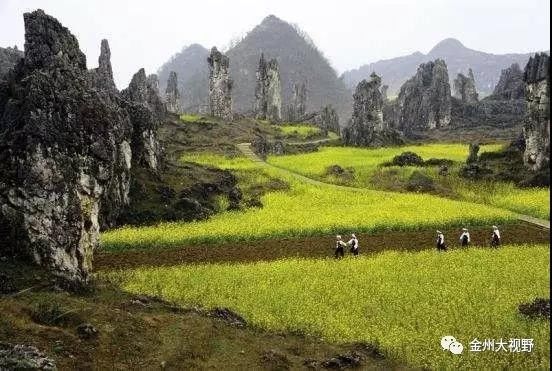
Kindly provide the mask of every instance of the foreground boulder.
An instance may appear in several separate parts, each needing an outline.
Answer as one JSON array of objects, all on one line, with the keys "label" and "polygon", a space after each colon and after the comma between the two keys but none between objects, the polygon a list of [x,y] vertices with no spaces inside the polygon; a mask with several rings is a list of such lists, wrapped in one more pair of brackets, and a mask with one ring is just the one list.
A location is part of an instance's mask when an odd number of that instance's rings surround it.
[{"label": "foreground boulder", "polygon": [[64,278],[77,283],[86,283],[92,263],[92,254],[98,243],[100,198],[113,175],[117,154],[117,138],[112,127],[121,119],[119,110],[106,103],[98,91],[91,87],[84,54],[80,50],[76,38],[54,18],[40,10],[24,14],[25,31],[25,58],[17,67],[8,82],[0,90],[0,194],[0,224],[9,226],[10,234],[0,241],[0,250],[8,251],[9,255],[23,255],[42,265],[48,266]]},{"label": "foreground boulder", "polygon": [[232,120],[232,91],[233,83],[229,76],[229,58],[218,51],[216,47],[213,47],[207,60],[209,68],[209,102],[210,114],[215,117],[219,117],[225,120]]},{"label": "foreground boulder", "polygon": [[383,97],[380,89],[381,85],[381,78],[373,72],[370,81],[364,80],[358,84],[353,97],[354,101],[352,118],[348,125],[342,131],[342,137],[345,144],[356,146],[378,146],[400,142],[399,135],[393,131],[383,119]]},{"label": "foreground boulder", "polygon": [[13,345],[6,343],[0,343],[0,370],[48,370],[52,371],[57,370],[54,360],[48,357],[36,348],[36,347],[24,345]]},{"label": "foreground boulder", "polygon": [[281,87],[278,63],[276,59],[272,59],[268,62],[264,59],[264,55],[262,53],[256,75],[255,102],[255,114],[257,119],[268,120],[271,122],[277,122],[281,121],[281,106],[282,102],[281,95]]},{"label": "foreground boulder", "polygon": [[440,59],[419,65],[416,75],[403,84],[401,88],[395,104],[395,124],[398,129],[404,132],[405,135],[409,136],[418,131],[425,131],[431,129],[448,127],[451,122],[451,93],[448,72],[446,63]]},{"label": "foreground boulder", "polygon": [[161,149],[157,137],[157,129],[166,111],[158,93],[152,90],[142,70],[134,77],[130,87],[120,95],[114,84],[107,39],[102,41],[98,68],[86,70],[86,59],[73,35],[54,18],[45,14],[42,10],[24,14],[25,28],[25,56],[0,84],[0,223],[3,234],[0,240],[0,255],[24,257],[48,268],[68,283],[78,287],[88,282],[94,248],[98,246],[100,225],[113,225],[122,209],[129,204],[129,194],[132,167],[144,167],[152,171],[158,170]]},{"label": "foreground boulder", "polygon": [[529,59],[524,71],[526,110],[526,116],[523,130],[525,142],[524,162],[526,166],[532,170],[537,171],[549,166],[550,156],[550,57],[544,53],[540,53]]}]

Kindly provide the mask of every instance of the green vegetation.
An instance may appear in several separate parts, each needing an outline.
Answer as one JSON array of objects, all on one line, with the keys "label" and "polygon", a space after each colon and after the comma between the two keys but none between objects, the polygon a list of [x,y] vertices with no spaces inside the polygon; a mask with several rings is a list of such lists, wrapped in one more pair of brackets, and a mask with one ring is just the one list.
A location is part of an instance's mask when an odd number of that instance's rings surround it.
[{"label": "green vegetation", "polygon": [[[549,201],[550,193],[548,188],[518,188],[514,184],[506,182],[473,181],[462,178],[457,174],[459,168],[468,156],[468,146],[459,144],[429,144],[425,145],[374,149],[366,149],[342,147],[325,147],[316,152],[306,154],[268,157],[268,163],[326,182],[357,187],[383,190],[404,191],[409,178],[415,170],[422,171],[433,179],[436,184],[435,194],[470,202],[482,203],[537,217],[548,219],[550,214]],[[448,176],[439,176],[438,167],[380,167],[385,163],[391,161],[393,157],[405,151],[415,152],[426,160],[433,158],[445,158],[457,162],[450,170]],[[354,176],[342,177],[326,173],[331,164],[352,169]],[[501,149],[501,145],[483,145],[480,152],[492,152]]]},{"label": "green vegetation", "polygon": [[296,138],[304,140],[305,139],[311,138],[320,134],[321,132],[320,128],[311,125],[303,124],[295,124],[287,123],[278,126],[280,130],[285,137],[290,138]]},{"label": "green vegetation", "polygon": [[185,123],[196,123],[200,122],[205,123],[214,123],[220,121],[220,120],[214,117],[203,116],[203,115],[185,113],[180,115],[180,120]]},{"label": "green vegetation", "polygon": [[289,189],[274,191],[261,196],[262,208],[251,208],[244,211],[229,211],[214,216],[207,221],[164,223],[148,227],[126,227],[106,232],[102,236],[102,242],[105,248],[110,250],[158,247],[178,247],[186,244],[215,243],[234,241],[249,241],[266,238],[290,237],[333,234],[337,231],[351,231],[412,230],[422,228],[457,226],[463,224],[475,225],[505,223],[515,219],[511,213],[488,206],[450,200],[426,194],[385,192],[370,190],[352,190],[331,185],[302,182],[284,171],[271,168],[242,157],[227,157],[209,154],[196,154],[183,156],[183,161],[191,161],[241,171],[249,171],[250,175],[260,172],[289,184]]},{"label": "green vegetation", "polygon": [[[252,323],[271,330],[299,332],[323,336],[326,340],[338,342],[364,341],[376,344],[390,357],[406,361],[409,365],[441,369],[549,369],[549,344],[550,323],[545,320],[530,320],[520,315],[516,309],[520,303],[532,301],[536,297],[548,297],[550,289],[549,276],[549,245],[534,246],[510,246],[495,250],[470,248],[446,252],[424,251],[415,253],[385,252],[371,257],[349,258],[340,261],[324,260],[291,260],[234,265],[224,264],[184,266],[165,268],[148,268],[106,273],[108,278],[119,283],[124,290],[158,296],[185,306],[200,305],[208,308],[224,306],[238,312]],[[531,353],[488,352],[470,352],[469,344],[474,338],[485,339],[533,338],[535,346]],[[464,344],[464,353],[459,357],[441,349],[440,338],[450,334]]]}]

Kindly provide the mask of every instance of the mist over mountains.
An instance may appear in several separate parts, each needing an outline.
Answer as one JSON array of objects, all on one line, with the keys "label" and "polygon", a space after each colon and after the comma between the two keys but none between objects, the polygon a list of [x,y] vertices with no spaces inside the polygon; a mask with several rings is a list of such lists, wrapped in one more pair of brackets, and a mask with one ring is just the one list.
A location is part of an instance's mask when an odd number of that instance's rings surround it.
[{"label": "mist over mountains", "polygon": [[[306,82],[308,91],[307,111],[319,110],[323,105],[332,104],[342,116],[348,112],[351,100],[350,92],[327,60],[305,33],[296,27],[273,16],[268,16],[240,41],[225,53],[230,59],[230,74],[234,81],[233,94],[233,108],[243,113],[253,109],[254,99],[255,75],[261,54],[264,53],[266,59],[276,58],[279,65],[281,79],[283,106],[291,102],[293,84]],[[162,89],[164,88],[168,74],[171,69],[178,73],[179,85],[182,89],[183,107],[192,107],[199,101],[207,102],[207,84],[208,70],[206,60],[208,53],[207,49],[193,44],[173,57],[158,70]],[[195,74],[189,73],[196,70]],[[199,82],[204,82],[202,86]]]},{"label": "mist over mountains", "polygon": [[[296,26],[270,15],[225,53],[230,57],[230,74],[234,81],[233,100],[234,109],[239,112],[247,112],[253,108],[254,98],[255,74],[261,53],[268,59],[276,58],[279,64],[281,77],[283,106],[289,104],[292,98],[292,84],[306,82],[308,89],[307,111],[319,110],[323,105],[332,104],[336,108],[342,120],[347,119],[350,112],[352,92],[357,84],[374,72],[381,76],[384,84],[389,86],[388,92],[390,96],[396,95],[402,84],[415,74],[419,64],[440,58],[447,63],[451,83],[458,73],[466,74],[469,68],[473,70],[477,89],[482,97],[491,94],[500,76],[501,70],[517,62],[522,68],[533,53],[506,54],[498,55],[470,49],[457,40],[452,38],[441,41],[426,54],[420,52],[363,65],[356,69],[345,71],[340,77],[308,35]],[[196,44],[184,48],[161,66],[158,72],[163,92],[169,72],[173,70],[178,73],[178,79],[182,97],[182,105],[186,110],[195,111],[206,106],[207,100],[208,69],[206,61],[209,51],[206,47]]]},{"label": "mist over mountains", "polygon": [[418,52],[405,56],[379,61],[361,66],[357,69],[347,71],[342,74],[343,80],[348,87],[352,89],[363,79],[367,78],[373,71],[382,77],[383,83],[389,85],[389,95],[395,95],[406,80],[416,73],[417,67],[421,64],[439,58],[446,61],[451,82],[458,73],[467,74],[469,67],[473,70],[477,89],[482,96],[491,94],[499,79],[501,71],[516,62],[523,68],[533,53],[521,54],[504,54],[500,55],[487,53],[467,48],[458,40],[450,38],[440,42],[432,48],[428,54]]}]

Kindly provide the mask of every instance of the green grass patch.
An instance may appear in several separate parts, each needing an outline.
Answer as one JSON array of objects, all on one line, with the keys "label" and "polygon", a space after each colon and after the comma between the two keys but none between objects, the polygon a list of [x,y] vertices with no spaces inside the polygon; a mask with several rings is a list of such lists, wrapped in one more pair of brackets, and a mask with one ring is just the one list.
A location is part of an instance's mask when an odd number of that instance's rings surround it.
[{"label": "green grass patch", "polygon": [[[385,252],[371,257],[349,258],[340,261],[299,259],[248,264],[221,264],[138,269],[107,273],[108,277],[130,292],[156,295],[185,306],[198,305],[209,308],[228,307],[244,316],[252,324],[275,331],[294,331],[321,336],[329,341],[340,342],[364,341],[378,344],[388,356],[405,361],[411,366],[441,369],[549,369],[549,321],[528,319],[519,314],[517,308],[520,303],[532,301],[536,297],[549,297],[549,245],[535,246],[508,246],[497,250],[469,248],[440,253],[433,251],[409,252]],[[469,342],[475,339],[533,338],[535,346],[531,353],[489,352],[470,352]],[[455,336],[464,346],[464,354],[457,356],[441,349],[439,339],[446,335]]]},{"label": "green grass patch", "polygon": [[301,124],[283,124],[278,126],[279,129],[284,136],[290,138],[295,138],[304,140],[310,138],[314,137],[321,134],[321,129],[317,127],[311,125]]}]

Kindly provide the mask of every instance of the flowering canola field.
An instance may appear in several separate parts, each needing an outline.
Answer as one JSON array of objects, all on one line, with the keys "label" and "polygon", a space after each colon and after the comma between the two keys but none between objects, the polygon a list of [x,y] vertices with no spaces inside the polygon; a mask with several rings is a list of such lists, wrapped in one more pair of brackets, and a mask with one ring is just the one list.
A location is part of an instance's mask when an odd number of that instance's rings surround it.
[{"label": "flowering canola field", "polygon": [[264,207],[247,209],[243,211],[229,211],[218,214],[206,221],[166,223],[144,227],[124,227],[102,234],[102,242],[105,249],[110,250],[158,247],[176,247],[188,244],[205,243],[218,243],[232,241],[249,241],[272,238],[334,234],[349,231],[364,232],[388,230],[413,230],[421,228],[444,228],[448,226],[502,224],[516,220],[514,215],[507,211],[484,205],[452,200],[424,194],[387,192],[371,190],[349,190],[329,185],[315,185],[299,181],[292,176],[242,157],[227,158],[219,155],[205,154],[191,154],[182,159],[252,174],[261,171],[290,183],[290,190],[271,192],[261,198]]},{"label": "flowering canola field", "polygon": [[[278,156],[270,156],[267,161],[273,165],[293,171],[312,178],[326,182],[366,188],[374,188],[374,177],[381,177],[383,171],[394,171],[405,179],[415,170],[421,169],[414,167],[390,167],[381,169],[380,165],[391,160],[395,156],[406,151],[411,151],[417,153],[425,160],[432,158],[445,158],[456,162],[458,166],[465,161],[468,155],[468,146],[464,144],[425,144],[419,145],[381,148],[375,149],[343,147],[323,147],[319,151],[305,154]],[[550,213],[550,188],[518,188],[514,184],[506,182],[493,182],[471,181],[460,177],[453,171],[445,178],[439,177],[437,168],[424,168],[425,172],[439,182],[450,188],[457,198],[466,201],[487,204],[544,219],[549,219]],[[354,168],[354,179],[342,179],[326,174],[326,169],[332,165],[338,165],[344,168]],[[482,145],[480,153],[499,151],[503,146],[499,144]]]},{"label": "flowering canola field", "polygon": [[[338,261],[330,259],[316,260],[299,259],[245,264],[220,264],[138,269],[105,273],[106,277],[130,292],[156,295],[184,306],[227,307],[241,314],[252,324],[275,331],[297,331],[337,342],[369,342],[378,345],[387,356],[404,361],[411,366],[441,369],[549,369],[549,344],[550,321],[523,318],[516,309],[520,303],[532,301],[536,297],[548,297],[550,288],[549,273],[549,245],[535,246],[508,246],[496,250],[469,248],[440,253],[435,251],[409,252],[386,252],[368,257],[348,258]],[[518,352],[506,345],[505,350],[475,352],[470,350],[470,342],[501,338],[508,343],[512,339],[532,339],[532,351]],[[464,353],[456,356],[440,347],[440,339],[447,334],[453,336],[464,345]]]}]

